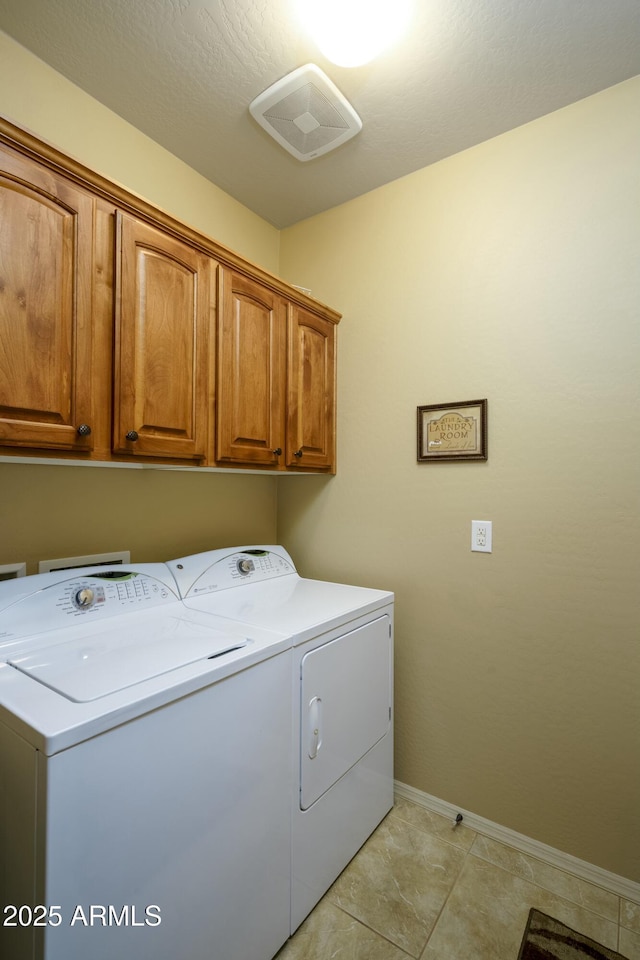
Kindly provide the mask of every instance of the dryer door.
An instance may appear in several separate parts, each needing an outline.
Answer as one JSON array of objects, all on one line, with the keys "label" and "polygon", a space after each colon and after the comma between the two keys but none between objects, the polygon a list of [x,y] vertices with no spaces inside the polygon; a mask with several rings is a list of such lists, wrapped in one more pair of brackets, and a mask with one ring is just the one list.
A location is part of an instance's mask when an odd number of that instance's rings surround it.
[{"label": "dryer door", "polygon": [[392,674],[390,620],[387,614],[307,653],[301,660],[301,760],[300,809],[307,809],[321,796],[388,732],[391,721],[391,678]]}]

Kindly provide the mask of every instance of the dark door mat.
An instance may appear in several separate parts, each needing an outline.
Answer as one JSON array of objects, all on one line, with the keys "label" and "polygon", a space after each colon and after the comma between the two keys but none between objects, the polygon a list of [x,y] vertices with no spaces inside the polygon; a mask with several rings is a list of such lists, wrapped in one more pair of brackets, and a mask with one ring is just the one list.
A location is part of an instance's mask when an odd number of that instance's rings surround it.
[{"label": "dark door mat", "polygon": [[628,960],[620,954],[571,929],[562,923],[534,909],[531,909],[517,960]]}]

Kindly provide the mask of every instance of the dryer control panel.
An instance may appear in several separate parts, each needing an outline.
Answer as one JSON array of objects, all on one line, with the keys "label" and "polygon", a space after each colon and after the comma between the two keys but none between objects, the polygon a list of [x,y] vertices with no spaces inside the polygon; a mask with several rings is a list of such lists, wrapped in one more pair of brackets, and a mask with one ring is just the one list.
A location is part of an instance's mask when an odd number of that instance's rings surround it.
[{"label": "dryer control panel", "polygon": [[296,574],[295,566],[283,547],[244,547],[202,553],[172,561],[168,565],[174,575],[183,598],[199,596],[242,584],[257,582],[288,575]]}]

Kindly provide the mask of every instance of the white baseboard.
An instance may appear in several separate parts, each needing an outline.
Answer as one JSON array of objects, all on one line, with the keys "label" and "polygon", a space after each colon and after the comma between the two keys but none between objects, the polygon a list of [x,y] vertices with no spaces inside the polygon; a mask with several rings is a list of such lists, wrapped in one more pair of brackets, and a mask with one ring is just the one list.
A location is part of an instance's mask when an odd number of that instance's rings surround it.
[{"label": "white baseboard", "polygon": [[462,813],[465,825],[483,835],[501,842],[522,852],[634,902],[640,903],[640,884],[615,874],[481,817],[398,781],[394,781],[395,792],[397,796],[413,802],[434,813],[439,814],[453,821],[458,813]]}]

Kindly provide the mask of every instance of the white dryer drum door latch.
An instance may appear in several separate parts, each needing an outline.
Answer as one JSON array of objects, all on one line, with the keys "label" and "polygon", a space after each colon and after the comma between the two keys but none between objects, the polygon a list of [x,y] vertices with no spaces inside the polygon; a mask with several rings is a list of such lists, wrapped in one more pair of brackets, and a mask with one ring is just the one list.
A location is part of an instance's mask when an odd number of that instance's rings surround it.
[{"label": "white dryer drum door latch", "polygon": [[310,759],[315,759],[322,744],[321,723],[322,725],[322,701],[320,697],[314,696],[309,703],[308,712],[308,724],[307,729],[309,733],[308,748],[308,755]]}]

